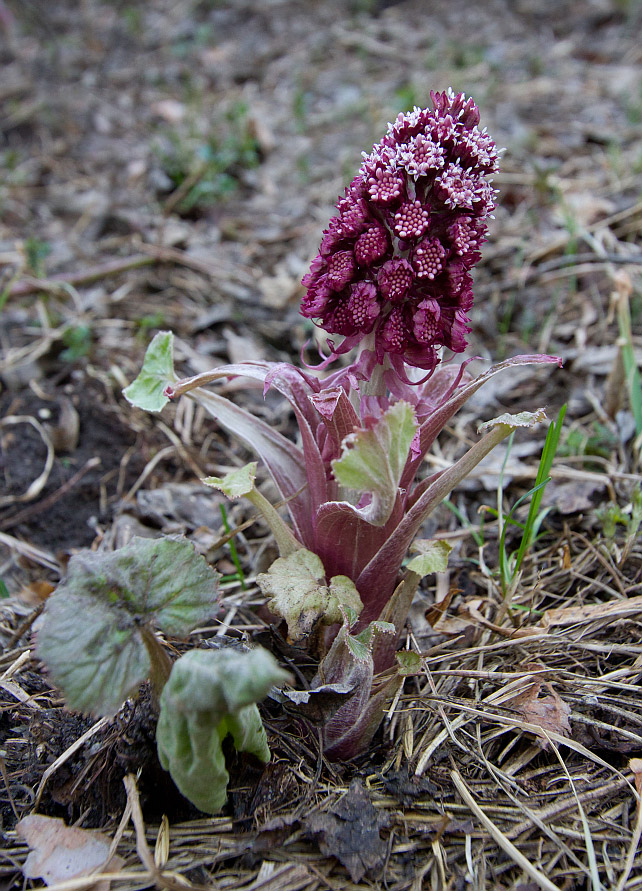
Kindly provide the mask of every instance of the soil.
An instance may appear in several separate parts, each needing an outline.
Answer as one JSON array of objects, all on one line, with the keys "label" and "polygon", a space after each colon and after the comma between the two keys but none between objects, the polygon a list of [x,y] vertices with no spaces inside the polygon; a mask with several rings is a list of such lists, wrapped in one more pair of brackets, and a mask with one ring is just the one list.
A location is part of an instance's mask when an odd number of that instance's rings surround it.
[{"label": "soil", "polygon": [[[0,0],[0,614],[1,882],[22,888],[26,847],[12,828],[32,807],[47,767],[63,759],[43,785],[37,811],[114,833],[127,801],[122,777],[135,772],[151,844],[164,814],[172,827],[164,876],[146,882],[174,888],[178,879],[213,888],[542,888],[542,875],[559,888],[602,887],[639,888],[638,840],[642,714],[639,703],[642,554],[632,519],[642,468],[634,391],[622,373],[618,305],[630,308],[634,362],[642,365],[642,5],[634,0],[436,0],[317,0],[147,0]],[[476,275],[469,355],[486,364],[525,352],[560,355],[563,369],[515,370],[479,391],[439,440],[428,470],[450,463],[476,437],[475,424],[506,412],[544,407],[552,420],[566,404],[565,431],[544,503],[550,510],[514,591],[512,620],[507,619],[498,582],[497,490],[502,479],[505,504],[511,506],[533,486],[546,429],[516,436],[510,456],[501,450],[451,496],[454,510],[440,509],[425,528],[455,543],[448,578],[423,583],[411,615],[405,644],[427,654],[429,672],[407,683],[367,753],[348,764],[324,762],[315,740],[274,700],[262,706],[273,756],[268,767],[228,751],[229,803],[220,817],[205,820],[178,794],[155,758],[153,709],[147,691],[66,758],[65,753],[96,721],[67,711],[33,654],[39,611],[77,550],[116,548],[134,535],[184,534],[226,575],[236,569],[221,517],[234,529],[252,518],[252,509],[204,490],[199,480],[250,460],[249,454],[200,413],[178,402],[156,417],[131,408],[122,396],[156,330],[175,331],[177,368],[185,376],[250,358],[297,362],[314,330],[298,313],[301,283],[338,197],[390,119],[449,86],[473,96],[503,153],[498,206]],[[192,641],[203,644],[217,632],[267,645],[286,663],[297,656],[268,624],[259,593],[230,590],[230,616]],[[227,393],[288,436],[295,433],[293,418],[276,397],[230,383]],[[276,552],[266,529],[257,523],[236,534],[237,551],[247,577],[266,569]],[[567,708],[572,735],[556,748],[531,732],[539,707],[558,730]],[[543,681],[534,698],[501,699],[510,685],[531,672]],[[133,832],[127,831],[118,843],[130,869],[141,869]],[[521,850],[537,873],[527,871],[509,846]],[[513,638],[514,624],[539,635]],[[133,889],[146,883],[135,876],[120,885]],[[550,611],[575,609],[570,619]]]}]

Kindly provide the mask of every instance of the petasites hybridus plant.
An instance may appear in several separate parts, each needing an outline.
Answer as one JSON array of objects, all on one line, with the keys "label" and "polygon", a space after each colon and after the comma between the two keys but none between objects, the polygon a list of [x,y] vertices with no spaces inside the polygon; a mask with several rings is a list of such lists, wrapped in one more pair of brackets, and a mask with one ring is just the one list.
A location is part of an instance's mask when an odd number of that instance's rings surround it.
[{"label": "petasites hybridus plant", "polygon": [[[503,416],[485,424],[485,435],[451,467],[420,480],[417,473],[431,445],[458,409],[493,375],[516,366],[559,361],[549,356],[517,356],[473,379],[466,367],[444,360],[465,348],[473,296],[471,276],[495,201],[490,176],[497,168],[497,151],[491,137],[478,127],[479,113],[473,101],[450,91],[432,95],[433,108],[401,114],[368,156],[340,201],[307,276],[301,313],[342,341],[330,340],[330,354],[317,369],[301,369],[287,363],[247,362],[223,366],[192,378],[177,380],[173,367],[171,333],[159,333],[150,344],[140,376],[124,392],[130,403],[157,412],[171,399],[187,393],[234,436],[255,451],[271,475],[290,515],[289,525],[254,487],[255,463],[209,483],[232,498],[246,496],[271,525],[281,557],[258,581],[274,613],[286,620],[290,641],[315,652],[321,661],[310,690],[290,697],[300,703],[330,691],[340,703],[323,727],[324,752],[331,758],[350,758],[370,743],[386,704],[412,666],[412,657],[395,658],[396,643],[421,576],[445,568],[449,547],[443,542],[415,542],[419,554],[403,569],[402,564],[426,518],[470,471],[517,426],[529,426],[544,417],[542,411]],[[235,377],[256,380],[288,399],[300,430],[295,444],[260,419],[205,385]],[[321,377],[333,360],[358,346],[354,362]]]},{"label": "petasites hybridus plant", "polygon": [[265,732],[255,703],[264,698],[274,684],[283,684],[290,679],[266,650],[191,650],[172,663],[155,630],[176,637],[185,637],[198,626],[209,622],[218,609],[218,575],[186,540],[134,538],[128,545],[114,552],[83,552],[71,558],[66,576],[46,603],[43,623],[38,633],[37,653],[47,666],[54,682],[63,690],[68,707],[97,715],[113,716],[128,697],[135,694],[143,681],[149,678],[158,712],[157,740],[159,759],[183,794],[202,810],[214,813],[225,803],[228,778],[222,748],[223,740],[229,735],[238,751],[249,752],[268,762],[270,756]]}]

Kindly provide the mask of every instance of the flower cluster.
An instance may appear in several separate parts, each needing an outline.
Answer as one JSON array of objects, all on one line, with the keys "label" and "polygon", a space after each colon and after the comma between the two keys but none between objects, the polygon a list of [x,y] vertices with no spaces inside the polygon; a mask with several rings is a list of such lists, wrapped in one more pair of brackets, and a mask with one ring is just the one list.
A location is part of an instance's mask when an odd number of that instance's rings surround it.
[{"label": "flower cluster", "polygon": [[331,219],[309,273],[302,279],[306,290],[301,309],[302,315],[316,320],[328,332],[344,336],[344,342],[333,353],[344,353],[372,334],[377,361],[382,364],[386,356],[426,370],[436,367],[441,346],[460,353],[465,349],[469,312],[473,301],[471,269],[478,260],[487,229],[486,220],[494,208],[495,192],[488,178],[498,167],[498,151],[487,131],[478,129],[479,112],[472,100],[451,91],[430,94],[434,108],[400,114],[381,141],[363,161],[359,172],[337,204],[338,214]]}]

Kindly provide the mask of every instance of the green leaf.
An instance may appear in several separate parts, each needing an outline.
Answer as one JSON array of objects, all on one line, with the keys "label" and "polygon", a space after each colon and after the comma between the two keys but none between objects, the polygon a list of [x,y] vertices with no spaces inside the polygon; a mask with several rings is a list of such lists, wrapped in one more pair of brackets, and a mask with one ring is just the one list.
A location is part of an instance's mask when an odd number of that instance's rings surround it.
[{"label": "green leaf", "polygon": [[257,462],[252,462],[229,473],[224,477],[208,477],[203,479],[204,483],[222,492],[232,500],[242,496],[246,497],[261,514],[274,535],[279,552],[282,557],[286,557],[302,548],[301,543],[296,539],[291,530],[281,518],[277,511],[265,497],[256,489],[255,482]]},{"label": "green leaf", "polygon": [[422,659],[419,653],[409,650],[404,650],[396,652],[396,660],[398,664],[398,671],[403,676],[410,676],[418,674],[421,670],[422,666]]},{"label": "green leaf", "polygon": [[480,423],[477,428],[478,432],[489,430],[498,426],[506,426],[515,429],[518,427],[531,427],[540,422],[546,420],[546,415],[543,409],[539,408],[534,412],[523,411],[516,414],[505,413],[497,417],[486,422]]},{"label": "green leaf", "polygon": [[103,715],[114,714],[128,696],[133,694],[150,673],[150,659],[143,639],[145,630],[154,625],[171,635],[185,636],[198,625],[210,620],[217,607],[218,574],[195,551],[190,542],[167,539],[154,540],[134,538],[126,547],[111,553],[82,552],[70,560],[67,576],[48,600],[44,614],[44,624],[38,635],[38,655],[46,663],[55,684],[62,689],[71,708]]},{"label": "green leaf", "polygon": [[346,609],[351,610],[358,615],[364,606],[352,581],[347,576],[334,576],[327,585],[324,567],[319,557],[307,549],[299,549],[288,557],[276,559],[265,574],[257,575],[257,583],[264,594],[273,598],[267,603],[271,610],[286,620],[290,639],[294,641],[302,640],[311,634],[318,624],[329,625],[342,622]]},{"label": "green leaf", "polygon": [[249,495],[254,489],[257,466],[257,462],[252,462],[242,467],[229,472],[224,478],[210,476],[202,480],[205,484],[219,490],[230,499],[235,499],[240,497]]},{"label": "green leaf", "polygon": [[165,394],[166,387],[178,379],[174,371],[173,362],[173,334],[169,332],[159,332],[155,336],[148,347],[140,373],[134,381],[123,391],[123,395],[132,405],[147,411],[158,412],[168,403],[169,399]]},{"label": "green leaf", "polygon": [[417,430],[417,425],[412,407],[401,400],[387,410],[371,428],[358,431],[345,437],[342,444],[342,456],[331,463],[335,477],[341,486],[359,493],[370,493],[372,497],[370,504],[355,511],[374,526],[384,525],[393,510],[400,480],[409,455],[410,446]]},{"label": "green leaf", "polygon": [[412,549],[420,552],[418,556],[409,561],[406,568],[421,577],[437,572],[445,572],[447,568],[448,558],[452,548],[450,544],[442,540],[416,540],[413,544]]},{"label": "green leaf", "polygon": [[255,703],[264,698],[272,686],[290,681],[290,675],[280,668],[269,652],[259,648],[246,652],[230,649],[216,650],[193,650],[183,655],[174,665],[169,679],[161,695],[157,737],[159,759],[164,769],[168,770],[180,791],[199,809],[208,813],[216,813],[225,803],[229,778],[222,749],[223,740],[230,735],[237,751],[249,752],[265,762],[269,761],[270,753],[264,728]]}]

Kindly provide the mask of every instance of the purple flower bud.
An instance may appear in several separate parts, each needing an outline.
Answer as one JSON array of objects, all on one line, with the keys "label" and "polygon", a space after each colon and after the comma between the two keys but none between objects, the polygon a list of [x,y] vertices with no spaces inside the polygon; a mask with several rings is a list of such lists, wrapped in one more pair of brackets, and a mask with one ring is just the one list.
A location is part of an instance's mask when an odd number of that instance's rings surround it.
[{"label": "purple flower bud", "polygon": [[377,281],[383,297],[394,303],[399,303],[406,295],[414,279],[414,273],[411,265],[406,259],[400,258],[394,258],[384,263],[379,271]]},{"label": "purple flower bud", "polygon": [[407,326],[404,323],[402,310],[398,307],[394,307],[379,330],[379,336],[377,346],[377,352],[382,354],[389,353],[403,353],[407,342],[408,336]]},{"label": "purple flower bud", "polygon": [[375,321],[379,314],[380,308],[377,299],[377,289],[375,285],[371,283],[362,281],[352,286],[350,295],[347,306],[352,318],[353,322],[357,329],[366,332],[371,331]]},{"label": "purple flower bud", "polygon": [[428,207],[424,207],[419,199],[412,202],[402,205],[399,210],[395,213],[393,227],[395,234],[404,241],[413,240],[420,238],[428,228],[430,224],[430,211]]},{"label": "purple flower bud", "polygon": [[412,254],[412,264],[418,278],[433,280],[443,269],[447,252],[441,243],[438,238],[424,239],[415,249]]},{"label": "purple flower bud", "polygon": [[328,283],[334,291],[341,291],[353,277],[355,267],[354,256],[351,251],[344,250],[335,253],[328,257],[327,264],[327,277]]},{"label": "purple flower bud", "polygon": [[328,332],[343,335],[347,340],[332,349],[335,355],[349,350],[374,331],[376,362],[383,362],[388,352],[395,360],[429,370],[435,367],[440,346],[459,352],[465,348],[469,329],[467,313],[473,302],[471,269],[480,258],[480,248],[485,239],[488,219],[494,209],[495,191],[487,179],[498,168],[498,154],[492,138],[479,127],[479,111],[472,100],[450,90],[431,94],[434,109],[415,109],[396,118],[382,139],[363,160],[359,172],[337,204],[337,212],[324,233],[320,251],[302,282],[307,291],[300,310],[304,316],[315,319]]},{"label": "purple flower bud", "polygon": [[385,228],[381,226],[374,226],[359,236],[355,245],[355,255],[357,262],[360,266],[370,266],[383,257],[389,249],[390,244],[388,234]]},{"label": "purple flower bud", "polygon": [[385,205],[398,203],[404,195],[405,189],[405,185],[403,177],[394,168],[388,167],[381,167],[375,171],[368,180],[368,191],[375,204],[381,204]]},{"label": "purple flower bud", "polygon": [[441,312],[437,301],[428,299],[420,302],[413,316],[413,331],[416,338],[419,342],[431,345],[439,341]]}]

